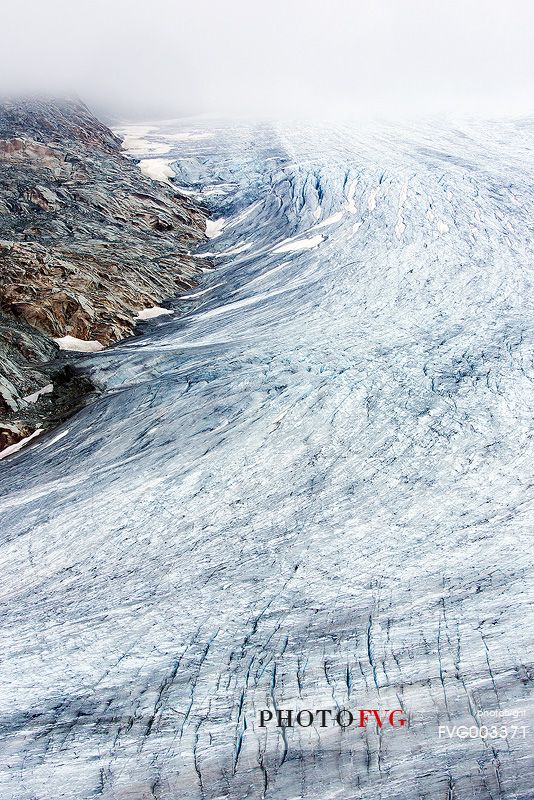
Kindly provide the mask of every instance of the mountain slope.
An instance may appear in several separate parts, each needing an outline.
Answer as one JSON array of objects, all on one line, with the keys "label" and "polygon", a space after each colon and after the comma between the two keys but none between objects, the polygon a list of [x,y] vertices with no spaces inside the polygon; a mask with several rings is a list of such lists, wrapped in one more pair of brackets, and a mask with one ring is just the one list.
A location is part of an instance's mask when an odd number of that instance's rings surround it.
[{"label": "mountain slope", "polygon": [[[121,141],[79,102],[33,100],[4,103],[0,108],[0,305],[0,449],[38,427],[48,427],[86,389],[73,377],[52,338],[73,337],[108,345],[132,333],[138,311],[193,285],[202,265],[189,255],[189,248],[204,238],[205,214],[197,204],[175,192],[173,188],[143,177],[136,163],[121,153]],[[53,382],[54,395],[39,398],[37,404],[22,399]]]}]

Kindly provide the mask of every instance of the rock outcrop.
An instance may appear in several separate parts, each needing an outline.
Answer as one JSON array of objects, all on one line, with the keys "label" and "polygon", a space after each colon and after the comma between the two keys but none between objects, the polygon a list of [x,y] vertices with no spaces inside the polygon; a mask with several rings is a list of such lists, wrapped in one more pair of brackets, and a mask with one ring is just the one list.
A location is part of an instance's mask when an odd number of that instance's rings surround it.
[{"label": "rock outcrop", "polygon": [[[190,248],[204,238],[205,214],[197,204],[162,183],[156,183],[142,175],[136,163],[121,152],[121,141],[80,102],[34,100],[3,103],[0,111],[0,450],[39,428],[50,427],[81,403],[91,384],[73,365],[75,357],[61,353],[54,339],[69,336],[108,345],[132,334],[138,312],[193,286],[203,262],[189,254]],[[31,400],[25,398],[52,384],[54,389]]]}]

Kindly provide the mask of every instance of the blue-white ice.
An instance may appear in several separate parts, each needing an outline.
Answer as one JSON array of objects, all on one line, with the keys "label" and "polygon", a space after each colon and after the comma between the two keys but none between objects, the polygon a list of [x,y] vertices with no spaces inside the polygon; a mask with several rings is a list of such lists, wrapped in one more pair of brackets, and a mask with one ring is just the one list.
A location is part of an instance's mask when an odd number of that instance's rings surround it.
[{"label": "blue-white ice", "polygon": [[[525,800],[533,798],[532,731],[502,738],[438,738],[439,725],[478,726],[492,720],[487,712],[526,711],[519,724],[532,725],[532,450],[529,430],[532,402],[533,124],[528,122],[390,127],[223,126],[170,123],[147,134],[149,156],[167,142],[180,185],[207,198],[218,234],[201,251],[213,252],[216,270],[174,307],[186,313],[145,322],[142,336],[83,359],[105,390],[101,400],[2,464],[1,600],[0,797],[15,800],[111,800],[248,798],[330,800]],[[259,708],[404,708],[411,725],[402,731],[258,728]]]}]

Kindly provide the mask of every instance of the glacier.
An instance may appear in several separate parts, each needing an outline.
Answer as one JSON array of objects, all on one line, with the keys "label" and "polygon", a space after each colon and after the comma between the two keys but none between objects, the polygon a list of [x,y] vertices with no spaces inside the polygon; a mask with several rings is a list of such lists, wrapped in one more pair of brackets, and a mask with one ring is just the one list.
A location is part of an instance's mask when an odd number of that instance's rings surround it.
[{"label": "glacier", "polygon": [[[197,289],[169,304],[174,313],[141,323],[141,335],[79,359],[103,391],[98,401],[2,462],[0,797],[14,800],[289,799],[340,800],[532,800],[534,781],[532,753],[532,410],[533,121],[458,120],[401,123],[271,124],[184,119],[128,129],[146,171],[153,156],[165,153],[177,186],[210,205],[210,239],[197,253],[209,253],[214,264]],[[401,709],[409,722],[403,729],[259,726],[260,710],[301,709]],[[443,736],[444,728],[479,729],[500,720],[496,736]]]}]

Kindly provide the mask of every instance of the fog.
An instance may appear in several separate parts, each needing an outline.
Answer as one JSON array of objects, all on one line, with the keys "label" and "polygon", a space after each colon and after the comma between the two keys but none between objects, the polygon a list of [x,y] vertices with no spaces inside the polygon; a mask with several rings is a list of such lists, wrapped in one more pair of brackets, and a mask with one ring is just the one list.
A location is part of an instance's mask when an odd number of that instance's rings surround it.
[{"label": "fog", "polygon": [[113,1],[31,0],[22,4],[6,3],[1,14],[0,91],[4,94],[37,93],[76,94],[104,113],[119,117],[169,117],[192,114],[215,114],[270,117],[283,116],[307,117],[416,114],[452,112],[497,116],[532,113],[534,4],[525,0],[451,0],[441,3],[430,0],[234,0],[193,0],[117,0]]}]

